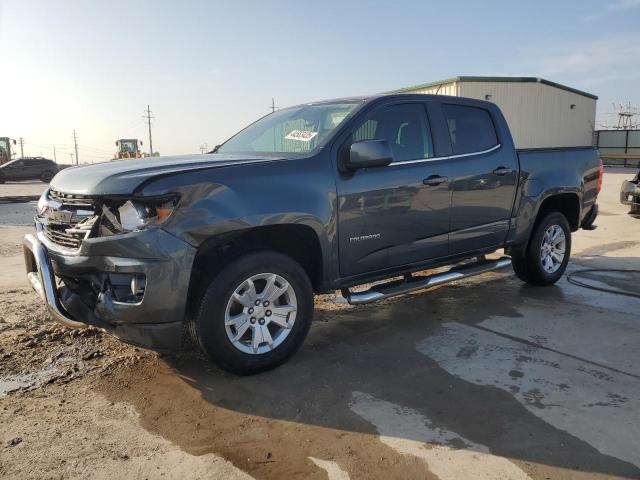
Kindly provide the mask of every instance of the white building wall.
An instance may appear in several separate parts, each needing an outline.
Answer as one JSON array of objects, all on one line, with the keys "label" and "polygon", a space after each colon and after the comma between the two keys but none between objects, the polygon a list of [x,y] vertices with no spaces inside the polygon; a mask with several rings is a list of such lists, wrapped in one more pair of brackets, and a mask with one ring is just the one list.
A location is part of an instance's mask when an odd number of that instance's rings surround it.
[{"label": "white building wall", "polygon": [[[504,114],[513,136],[516,148],[541,148],[587,146],[592,145],[596,110],[596,100],[585,96],[538,82],[475,82],[452,82],[411,90],[411,93],[436,94],[467,97],[484,100],[490,95],[489,101],[496,103]],[[572,103],[576,108],[571,108]]]},{"label": "white building wall", "polygon": [[453,82],[449,83],[445,83],[437,85],[424,88],[419,88],[405,93],[435,94],[441,95],[456,96],[460,96],[460,86],[459,82]]},{"label": "white building wall", "polygon": [[[596,100],[582,95],[541,83],[529,82],[461,82],[460,96],[485,100],[486,95],[491,95],[490,100],[499,106],[505,117],[512,133],[517,148],[539,148],[588,146],[592,145],[596,111]],[[571,105],[576,105],[572,110]]]}]

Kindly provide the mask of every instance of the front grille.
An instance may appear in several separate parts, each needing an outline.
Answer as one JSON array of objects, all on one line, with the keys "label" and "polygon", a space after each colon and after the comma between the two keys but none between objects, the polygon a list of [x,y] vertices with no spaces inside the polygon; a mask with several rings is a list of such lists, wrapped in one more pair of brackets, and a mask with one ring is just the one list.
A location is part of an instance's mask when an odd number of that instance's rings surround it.
[{"label": "front grille", "polygon": [[46,238],[52,242],[63,247],[71,249],[78,249],[86,236],[88,231],[84,232],[77,232],[69,233],[67,231],[71,225],[57,224],[48,224],[44,226],[43,231]]},{"label": "front grille", "polygon": [[49,198],[57,201],[65,205],[81,207],[89,207],[93,208],[94,204],[92,199],[88,197],[80,195],[68,194],[56,191],[52,189],[49,192]]},{"label": "front grille", "polygon": [[75,250],[79,249],[83,240],[87,237],[92,230],[97,219],[95,201],[85,196],[62,193],[51,189],[48,194],[48,199],[52,200],[40,215],[44,236],[51,242],[66,249]]}]

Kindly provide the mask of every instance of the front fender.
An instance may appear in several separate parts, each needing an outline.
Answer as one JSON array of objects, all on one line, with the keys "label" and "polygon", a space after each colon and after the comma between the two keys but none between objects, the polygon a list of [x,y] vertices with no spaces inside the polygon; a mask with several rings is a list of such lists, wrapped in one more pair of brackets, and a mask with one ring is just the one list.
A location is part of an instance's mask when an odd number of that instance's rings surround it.
[{"label": "front fender", "polygon": [[336,228],[336,198],[335,185],[329,163],[321,154],[307,159],[286,160],[254,165],[222,168],[215,171],[191,172],[158,180],[145,187],[144,195],[172,191],[180,194],[180,203],[169,221],[163,228],[197,248],[217,237],[257,227],[294,224],[308,226],[316,233],[322,254],[323,276],[335,276],[334,267],[337,263]]}]

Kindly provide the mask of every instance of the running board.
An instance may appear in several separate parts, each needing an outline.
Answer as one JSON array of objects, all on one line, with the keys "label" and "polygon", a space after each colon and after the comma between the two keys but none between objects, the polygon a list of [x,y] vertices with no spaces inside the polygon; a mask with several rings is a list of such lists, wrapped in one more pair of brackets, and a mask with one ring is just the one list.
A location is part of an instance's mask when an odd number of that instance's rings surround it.
[{"label": "running board", "polygon": [[388,282],[383,284],[376,285],[365,291],[353,293],[346,289],[342,289],[342,294],[351,305],[358,305],[370,303],[375,301],[424,289],[444,284],[484,273],[501,269],[511,265],[511,258],[507,257],[503,257],[496,260],[484,260],[454,267],[446,272],[440,273],[425,277],[412,277],[411,275],[405,276],[405,280]]}]

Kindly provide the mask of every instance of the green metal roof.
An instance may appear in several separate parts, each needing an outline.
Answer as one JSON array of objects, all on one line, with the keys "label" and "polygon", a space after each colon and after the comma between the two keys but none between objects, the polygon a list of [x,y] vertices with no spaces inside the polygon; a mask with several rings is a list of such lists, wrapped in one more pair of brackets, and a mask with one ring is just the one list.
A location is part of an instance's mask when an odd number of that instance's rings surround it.
[{"label": "green metal roof", "polygon": [[597,100],[598,96],[576,89],[544,79],[535,77],[505,77],[483,76],[459,76],[443,80],[417,85],[394,90],[386,93],[400,93],[442,85],[455,82],[496,82],[519,83],[540,83],[587,97],[593,99]]}]

